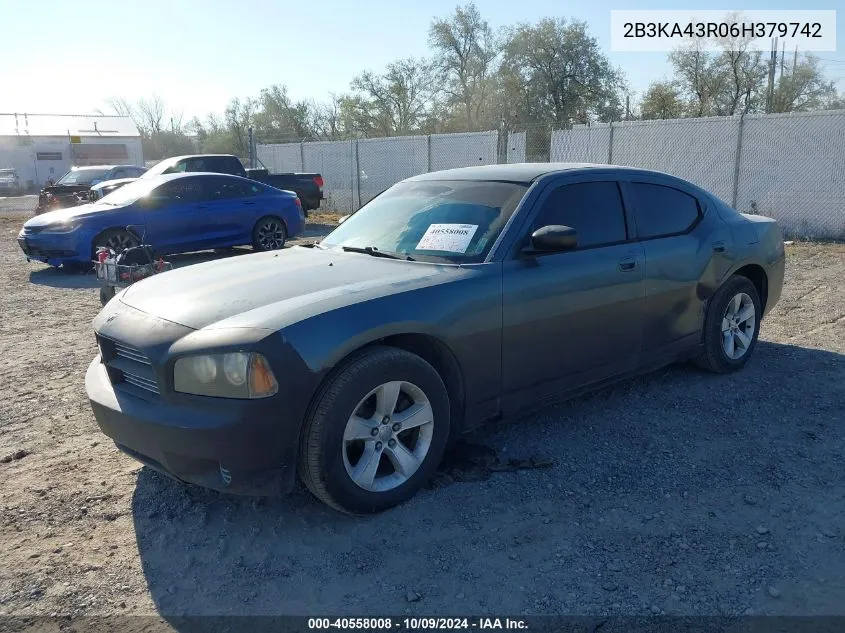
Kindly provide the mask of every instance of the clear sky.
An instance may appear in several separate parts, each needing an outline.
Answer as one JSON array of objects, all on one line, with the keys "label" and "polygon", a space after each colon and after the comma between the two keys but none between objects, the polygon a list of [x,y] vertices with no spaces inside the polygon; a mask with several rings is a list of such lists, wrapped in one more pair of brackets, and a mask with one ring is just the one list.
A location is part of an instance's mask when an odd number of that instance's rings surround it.
[{"label": "clear sky", "polygon": [[[171,109],[181,111],[187,117],[221,111],[232,96],[256,96],[261,88],[276,83],[286,84],[292,97],[324,99],[331,92],[346,92],[351,79],[363,69],[379,70],[393,58],[427,55],[427,29],[433,17],[449,15],[458,3],[454,0],[403,1],[397,0],[193,0],[0,0],[0,58],[4,70],[0,81],[0,112],[88,113],[107,108],[104,100],[117,95],[131,100],[158,93]],[[552,16],[585,20],[614,64],[622,68],[635,91],[642,92],[650,81],[670,75],[664,53],[610,53],[610,9],[751,9],[843,9],[844,0],[819,0],[806,7],[803,2],[746,0],[739,6],[715,6],[705,2],[657,0],[647,2],[592,0],[565,2],[550,0],[475,0],[483,16],[495,27]],[[845,91],[845,12],[840,11],[837,27],[838,52],[821,53],[828,75]]]}]

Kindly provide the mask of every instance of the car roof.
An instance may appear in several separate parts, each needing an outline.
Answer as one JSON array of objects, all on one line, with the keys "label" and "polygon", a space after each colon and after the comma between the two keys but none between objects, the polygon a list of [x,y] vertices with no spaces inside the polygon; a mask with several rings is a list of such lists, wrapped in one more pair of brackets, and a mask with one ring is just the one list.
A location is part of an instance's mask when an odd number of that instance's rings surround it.
[{"label": "car roof", "polygon": [[127,164],[123,164],[119,165],[97,165],[75,166],[71,167],[71,171],[95,170],[107,170],[116,168],[131,167],[139,167],[139,166]]},{"label": "car roof", "polygon": [[663,174],[658,172],[616,165],[584,163],[561,163],[521,163],[488,165],[459,168],[430,172],[409,178],[409,181],[444,180],[457,180],[500,181],[524,183],[529,183],[543,176],[554,173],[575,172],[592,172],[616,170],[645,173]]},{"label": "car roof", "polygon": [[161,174],[148,177],[143,180],[146,181],[152,181],[156,180],[160,182],[164,182],[172,180],[177,180],[183,178],[197,176],[208,176],[230,178],[248,182],[255,184],[262,184],[255,181],[251,180],[235,175],[216,172],[176,172],[178,173]]},{"label": "car roof", "polygon": [[238,158],[231,154],[194,154],[192,155],[185,155],[170,157],[163,159],[159,162],[163,162],[178,161],[183,159],[198,158]]}]

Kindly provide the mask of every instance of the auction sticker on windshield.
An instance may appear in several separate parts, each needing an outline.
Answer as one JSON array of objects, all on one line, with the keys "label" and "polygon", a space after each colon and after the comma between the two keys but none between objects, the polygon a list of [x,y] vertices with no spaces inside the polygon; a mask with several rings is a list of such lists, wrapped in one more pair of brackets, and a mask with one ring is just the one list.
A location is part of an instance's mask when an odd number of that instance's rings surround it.
[{"label": "auction sticker on windshield", "polygon": [[463,224],[431,224],[417,245],[415,250],[427,250],[460,253],[465,253],[479,225]]}]

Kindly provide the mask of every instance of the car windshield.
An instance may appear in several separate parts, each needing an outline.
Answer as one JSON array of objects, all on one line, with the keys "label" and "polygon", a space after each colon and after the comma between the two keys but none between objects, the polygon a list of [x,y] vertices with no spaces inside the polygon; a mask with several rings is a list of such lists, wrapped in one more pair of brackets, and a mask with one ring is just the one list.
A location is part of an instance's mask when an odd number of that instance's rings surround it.
[{"label": "car windshield", "polygon": [[123,206],[131,204],[137,201],[137,200],[150,194],[150,192],[162,183],[157,180],[148,180],[140,179],[131,182],[104,196],[98,203],[113,206]]},{"label": "car windshield", "polygon": [[110,170],[109,167],[104,169],[84,169],[72,170],[67,173],[56,183],[60,185],[85,185],[90,184],[96,180],[103,180]]},{"label": "car windshield", "polygon": [[397,255],[404,258],[455,263],[473,263],[482,262],[527,189],[527,185],[490,181],[412,181],[396,184],[364,206],[320,242],[322,247],[337,248],[346,247]]},{"label": "car windshield", "polygon": [[15,176],[15,171],[10,169],[0,169],[0,178],[14,178]]},{"label": "car windshield", "polygon": [[171,159],[165,159],[150,168],[139,177],[142,178],[148,178],[164,174],[168,169],[174,166],[175,162]]}]

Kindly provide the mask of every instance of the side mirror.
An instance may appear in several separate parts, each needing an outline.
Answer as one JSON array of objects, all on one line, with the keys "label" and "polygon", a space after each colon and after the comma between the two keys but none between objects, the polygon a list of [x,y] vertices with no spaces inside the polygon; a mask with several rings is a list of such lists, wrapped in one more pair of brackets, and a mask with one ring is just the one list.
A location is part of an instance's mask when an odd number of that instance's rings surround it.
[{"label": "side mirror", "polygon": [[577,247],[577,231],[571,227],[560,225],[546,225],[534,231],[531,236],[528,252],[559,252],[572,250]]},{"label": "side mirror", "polygon": [[342,216],[338,221],[338,225],[339,225],[345,222],[351,215],[344,215],[346,216]]}]

